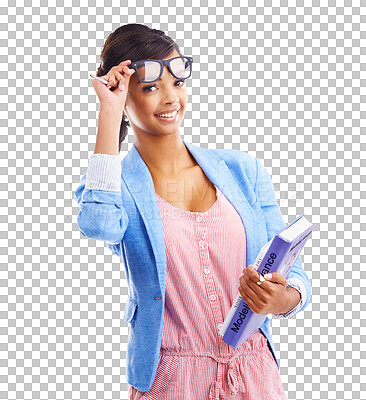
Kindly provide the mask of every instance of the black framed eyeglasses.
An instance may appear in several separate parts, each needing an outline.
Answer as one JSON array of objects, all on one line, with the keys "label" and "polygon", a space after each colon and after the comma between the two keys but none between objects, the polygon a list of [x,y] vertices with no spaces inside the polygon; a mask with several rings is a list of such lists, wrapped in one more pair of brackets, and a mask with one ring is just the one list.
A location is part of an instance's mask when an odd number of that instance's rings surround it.
[{"label": "black framed eyeglasses", "polygon": [[150,83],[159,80],[163,73],[164,66],[167,65],[170,72],[175,78],[180,79],[186,79],[190,77],[192,72],[192,66],[193,58],[186,56],[179,56],[166,60],[150,59],[137,61],[130,64],[127,68],[135,69],[138,78],[140,82],[145,83]]}]

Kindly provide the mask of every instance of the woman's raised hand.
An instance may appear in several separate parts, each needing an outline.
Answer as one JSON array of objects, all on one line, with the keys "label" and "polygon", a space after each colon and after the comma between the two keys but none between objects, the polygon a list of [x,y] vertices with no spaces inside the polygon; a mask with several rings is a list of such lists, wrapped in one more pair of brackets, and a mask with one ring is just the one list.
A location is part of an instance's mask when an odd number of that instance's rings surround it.
[{"label": "woman's raised hand", "polygon": [[[129,88],[129,84],[130,78],[135,71],[134,69],[129,69],[128,66],[131,62],[131,60],[122,61],[118,66],[112,67],[108,73],[100,77],[109,82],[108,85],[96,79],[92,79],[92,83],[100,102],[101,107],[111,107],[120,110],[122,116],[125,105],[127,95]],[[124,87],[122,91],[123,84]]]}]

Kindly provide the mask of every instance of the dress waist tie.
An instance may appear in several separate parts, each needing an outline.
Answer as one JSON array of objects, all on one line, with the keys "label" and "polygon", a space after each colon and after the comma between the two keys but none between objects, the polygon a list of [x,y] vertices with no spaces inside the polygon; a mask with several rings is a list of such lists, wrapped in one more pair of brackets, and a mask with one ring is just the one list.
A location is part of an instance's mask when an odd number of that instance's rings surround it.
[{"label": "dress waist tie", "polygon": [[246,392],[246,389],[244,383],[240,374],[238,364],[233,362],[243,353],[237,352],[230,358],[224,358],[212,353],[208,355],[218,362],[218,368],[216,380],[211,384],[209,394],[209,400],[228,400],[224,390],[222,386],[222,364],[228,364],[228,384],[231,393],[231,397],[239,391]]}]

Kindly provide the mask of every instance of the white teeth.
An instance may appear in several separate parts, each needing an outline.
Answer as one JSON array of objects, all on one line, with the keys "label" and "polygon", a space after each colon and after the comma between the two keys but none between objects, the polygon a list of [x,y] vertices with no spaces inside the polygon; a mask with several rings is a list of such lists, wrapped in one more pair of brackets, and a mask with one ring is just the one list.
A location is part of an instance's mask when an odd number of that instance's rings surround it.
[{"label": "white teeth", "polygon": [[172,117],[176,115],[178,111],[173,112],[175,113],[163,114],[156,115],[159,117]]}]

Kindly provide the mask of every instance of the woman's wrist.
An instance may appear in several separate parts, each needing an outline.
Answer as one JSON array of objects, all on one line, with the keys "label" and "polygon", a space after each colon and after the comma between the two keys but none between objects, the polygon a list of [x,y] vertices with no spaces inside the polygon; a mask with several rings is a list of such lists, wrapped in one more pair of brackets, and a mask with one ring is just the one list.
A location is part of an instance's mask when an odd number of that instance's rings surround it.
[{"label": "woman's wrist", "polygon": [[98,123],[98,130],[95,149],[93,154],[101,153],[114,155],[118,155],[119,143],[119,136],[122,119],[122,114],[120,110],[117,111],[115,108],[105,107],[101,107],[99,114]]},{"label": "woman's wrist", "polygon": [[117,119],[122,119],[123,112],[122,112],[120,108],[113,106],[105,105],[101,104],[99,113],[105,114]]},{"label": "woman's wrist", "polygon": [[285,314],[287,313],[295,307],[299,302],[301,298],[301,295],[295,288],[288,286],[286,288],[286,305],[285,309],[279,314]]}]

